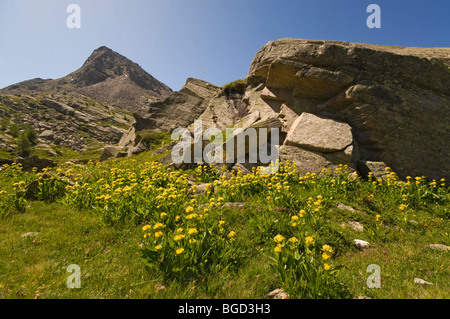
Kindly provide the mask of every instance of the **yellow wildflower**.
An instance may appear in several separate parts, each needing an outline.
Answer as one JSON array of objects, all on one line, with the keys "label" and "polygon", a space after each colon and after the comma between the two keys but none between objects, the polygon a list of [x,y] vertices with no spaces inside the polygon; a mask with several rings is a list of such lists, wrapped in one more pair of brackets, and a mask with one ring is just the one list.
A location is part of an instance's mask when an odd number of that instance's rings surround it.
[{"label": "yellow wildflower", "polygon": [[322,257],[325,260],[329,259],[329,257],[330,259],[333,253],[334,253],[332,247],[331,247],[328,245],[324,245],[322,249],[323,252]]},{"label": "yellow wildflower", "polygon": [[183,253],[185,251],[183,250],[185,249],[181,248],[176,250],[176,254],[179,255]]},{"label": "yellow wildflower", "polygon": [[194,210],[193,207],[189,206],[188,206],[185,211],[187,212],[185,213],[189,213],[193,211]]},{"label": "yellow wildflower", "polygon": [[154,247],[156,248],[154,249],[158,250],[162,249],[162,246],[160,245],[158,245]]},{"label": "yellow wildflower", "polygon": [[155,235],[156,238],[159,238],[163,236],[163,233],[159,231],[160,232],[156,232]]},{"label": "yellow wildflower", "polygon": [[182,235],[178,235],[174,237],[175,242],[176,241],[179,241],[185,238],[185,236],[181,234]]},{"label": "yellow wildflower", "polygon": [[191,235],[196,235],[198,233],[197,229],[193,228],[189,229],[188,233]]},{"label": "yellow wildflower", "polygon": [[327,271],[331,269],[331,266],[326,263],[324,263],[324,269]]},{"label": "yellow wildflower", "polygon": [[322,255],[322,258],[325,260],[329,259],[329,257],[330,259],[332,255],[330,253],[326,252],[325,251]]},{"label": "yellow wildflower", "polygon": [[322,251],[328,252],[332,254],[333,254],[333,250],[332,247],[328,246],[330,245],[325,244],[324,246],[323,244]]},{"label": "yellow wildflower", "polygon": [[275,247],[274,251],[275,249],[275,252],[280,253],[282,251],[282,247],[281,244],[279,244]]},{"label": "yellow wildflower", "polygon": [[309,246],[313,244],[314,244],[314,238],[313,236],[309,236],[305,238],[305,242],[307,246]]},{"label": "yellow wildflower", "polygon": [[280,243],[285,239],[282,235],[279,234],[275,236],[274,239],[275,242]]}]

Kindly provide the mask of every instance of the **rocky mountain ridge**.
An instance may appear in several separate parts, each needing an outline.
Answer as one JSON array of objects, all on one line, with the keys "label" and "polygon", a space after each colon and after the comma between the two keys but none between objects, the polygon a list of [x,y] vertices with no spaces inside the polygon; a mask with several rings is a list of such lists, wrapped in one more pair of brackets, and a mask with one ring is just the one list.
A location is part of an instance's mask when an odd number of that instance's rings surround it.
[{"label": "rocky mountain ridge", "polygon": [[69,153],[73,156],[81,156],[81,153],[90,152],[95,159],[100,155],[96,150],[111,144],[117,144],[134,122],[132,112],[140,112],[146,104],[159,100],[172,92],[170,88],[146,72],[137,64],[116,52],[104,46],[93,51],[81,68],[60,79],[32,79],[12,85],[0,90],[0,118],[2,122],[0,133],[0,157],[14,157],[17,146],[17,130],[23,130],[25,126],[31,126],[40,139],[35,151],[40,155],[54,157]]},{"label": "rocky mountain ridge", "polygon": [[116,52],[104,46],[94,50],[81,68],[59,79],[52,80],[34,79],[22,82],[12,85],[0,90],[0,93],[7,94],[23,94],[56,92],[77,93],[124,109],[131,112],[140,112],[145,103],[153,102],[170,94],[172,91],[168,86],[161,82],[145,71],[137,64]]}]

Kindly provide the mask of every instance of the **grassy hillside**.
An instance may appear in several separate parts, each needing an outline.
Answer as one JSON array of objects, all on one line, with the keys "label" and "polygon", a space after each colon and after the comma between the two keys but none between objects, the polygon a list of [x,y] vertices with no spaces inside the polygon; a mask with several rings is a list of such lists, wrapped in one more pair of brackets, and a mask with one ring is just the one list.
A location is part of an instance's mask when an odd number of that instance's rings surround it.
[{"label": "grassy hillside", "polygon": [[[348,174],[345,166],[318,174],[299,175],[292,163],[282,163],[273,174],[265,175],[258,169],[247,175],[234,172],[225,173],[215,167],[205,166],[189,171],[168,170],[158,163],[150,162],[152,156],[146,153],[134,158],[120,159],[96,164],[61,166],[46,172],[24,172],[17,166],[4,168],[0,174],[0,296],[4,298],[263,298],[274,289],[281,288],[293,298],[353,298],[360,295],[375,298],[450,298],[449,251],[430,248],[430,244],[450,245],[449,208],[449,188],[444,180],[430,181],[422,177],[411,177],[401,182],[390,169],[386,179],[363,178]],[[68,265],[77,264],[81,270],[81,289],[67,289]],[[371,273],[366,270],[371,263],[380,266],[381,288],[369,288],[366,283]],[[354,239],[365,240],[371,244],[362,250],[356,247]],[[413,282],[416,277],[434,284],[425,286]],[[37,188],[27,187],[34,180]]]}]

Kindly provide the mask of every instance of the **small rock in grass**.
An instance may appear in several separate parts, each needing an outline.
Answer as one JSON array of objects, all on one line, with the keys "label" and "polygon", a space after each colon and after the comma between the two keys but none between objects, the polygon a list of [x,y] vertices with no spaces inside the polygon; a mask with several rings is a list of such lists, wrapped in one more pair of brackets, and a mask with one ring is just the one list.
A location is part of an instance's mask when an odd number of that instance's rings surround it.
[{"label": "small rock in grass", "polygon": [[196,208],[201,211],[205,209],[208,209],[210,206],[210,204],[204,204],[200,205]]},{"label": "small rock in grass", "polygon": [[267,294],[267,297],[275,299],[288,299],[289,297],[289,295],[282,289],[277,289]]},{"label": "small rock in grass", "polygon": [[366,212],[354,209],[353,207],[349,206],[339,202],[337,202],[336,205],[337,208],[341,210],[346,210],[352,212],[360,213],[362,214],[366,214]]},{"label": "small rock in grass", "polygon": [[235,172],[239,172],[239,170],[242,174],[243,175],[247,175],[252,173],[252,172],[241,164],[240,163],[236,163],[232,168],[232,170],[237,171]]},{"label": "small rock in grass", "polygon": [[360,249],[366,248],[371,244],[368,242],[363,240],[355,239],[354,242],[356,246]]},{"label": "small rock in grass", "polygon": [[353,212],[356,210],[353,207],[345,205],[345,204],[338,202],[337,201],[336,206],[337,208],[343,210],[347,210]]},{"label": "small rock in grass", "polygon": [[353,230],[362,232],[364,229],[363,225],[361,223],[357,222],[349,221],[348,224]]},{"label": "small rock in grass", "polygon": [[193,181],[188,180],[187,182],[189,186],[192,186],[197,184]]},{"label": "small rock in grass", "polygon": [[450,251],[450,247],[445,245],[439,244],[430,244],[428,245],[427,246],[427,247],[438,250],[449,251]]},{"label": "small rock in grass", "polygon": [[210,183],[200,183],[202,184],[198,184],[196,189],[197,191],[197,193],[201,194],[206,193],[207,188],[209,187],[209,190],[212,191],[214,190],[214,184]]},{"label": "small rock in grass", "polygon": [[41,233],[38,232],[29,232],[22,234],[21,237],[24,238],[30,237],[37,236]]},{"label": "small rock in grass", "polygon": [[226,180],[230,180],[233,176],[230,172],[224,172],[222,175],[222,177]]},{"label": "small rock in grass", "polygon": [[433,283],[431,283],[419,278],[415,278],[414,281],[414,283],[424,285],[433,285]]},{"label": "small rock in grass", "polygon": [[244,207],[245,203],[241,202],[228,202],[224,204],[223,207],[226,207],[234,209],[240,209]]}]

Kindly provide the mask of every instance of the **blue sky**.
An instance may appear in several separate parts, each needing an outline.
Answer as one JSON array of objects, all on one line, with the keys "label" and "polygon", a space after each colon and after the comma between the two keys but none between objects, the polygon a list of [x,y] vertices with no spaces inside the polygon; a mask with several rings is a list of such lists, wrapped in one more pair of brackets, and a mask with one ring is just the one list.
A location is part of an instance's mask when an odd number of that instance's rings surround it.
[{"label": "blue sky", "polygon": [[[345,41],[365,43],[407,46],[450,47],[450,0],[418,0],[319,0],[313,1],[291,0],[92,0],[0,0],[0,88],[21,81],[37,77],[46,78],[58,78],[78,69],[96,48],[105,45],[134,61],[155,77],[175,90],[179,90],[188,77],[196,77],[220,85],[245,77],[255,53],[268,41],[287,37],[308,39]],[[70,29],[66,26],[67,6],[72,3],[81,6],[81,29]],[[373,3],[381,7],[381,29],[370,29],[366,26],[367,6]]]}]

